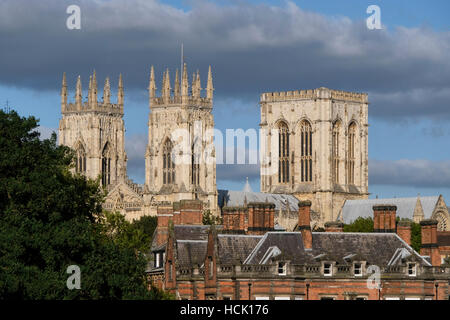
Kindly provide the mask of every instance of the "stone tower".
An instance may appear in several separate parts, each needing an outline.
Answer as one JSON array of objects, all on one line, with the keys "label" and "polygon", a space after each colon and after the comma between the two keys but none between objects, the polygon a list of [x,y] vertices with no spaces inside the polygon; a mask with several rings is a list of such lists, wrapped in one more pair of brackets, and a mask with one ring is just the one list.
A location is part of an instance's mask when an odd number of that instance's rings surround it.
[{"label": "stone tower", "polygon": [[301,200],[311,200],[314,214],[314,223],[318,226],[323,226],[324,222],[335,220],[346,199],[364,199],[368,197],[368,103],[367,94],[331,90],[324,87],[313,90],[263,93],[260,100],[261,116],[261,127],[265,144],[263,148],[264,159],[261,166],[261,192],[293,194]]},{"label": "stone tower", "polygon": [[208,209],[214,214],[218,214],[217,205],[216,170],[215,152],[213,141],[214,122],[212,113],[213,103],[213,87],[211,67],[209,69],[206,90],[206,96],[200,96],[202,91],[199,71],[193,74],[191,87],[190,89],[186,64],[184,64],[180,80],[178,69],[176,72],[173,87],[171,85],[169,70],[164,71],[160,97],[156,95],[156,85],[153,65],[150,72],[149,97],[149,104],[150,110],[148,126],[148,146],[146,152],[145,200],[146,206],[150,206],[150,214],[155,214],[157,205],[162,205],[186,199],[198,199],[204,202],[204,209]]},{"label": "stone tower", "polygon": [[90,77],[87,101],[83,101],[81,79],[79,75],[76,84],[75,102],[69,104],[67,100],[68,91],[65,72],[63,76],[61,96],[61,104],[62,118],[59,124],[59,144],[68,146],[75,150],[76,158],[75,171],[84,174],[88,177],[94,179],[100,178],[101,185],[110,187],[125,179],[126,175],[126,163],[127,159],[124,147],[124,123],[123,119],[124,111],[123,107],[124,101],[124,96],[122,76],[120,74],[118,88],[117,103],[111,103],[111,91],[109,78],[106,78],[103,93],[103,101],[97,101],[97,80],[95,71]]}]

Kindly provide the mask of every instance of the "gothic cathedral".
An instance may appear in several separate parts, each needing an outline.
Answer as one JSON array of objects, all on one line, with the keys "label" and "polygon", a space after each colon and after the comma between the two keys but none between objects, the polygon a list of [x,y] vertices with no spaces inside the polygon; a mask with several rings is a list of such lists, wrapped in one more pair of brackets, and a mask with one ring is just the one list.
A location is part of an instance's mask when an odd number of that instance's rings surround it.
[{"label": "gothic cathedral", "polygon": [[[260,184],[262,193],[292,194],[301,200],[311,200],[315,219],[321,226],[325,221],[335,221],[346,199],[368,199],[368,103],[367,94],[348,92],[319,88],[314,90],[263,93],[260,98],[261,118],[261,127],[267,140],[263,156],[276,161],[268,161],[260,166]],[[277,153],[279,157],[273,157],[273,152]],[[277,150],[270,150],[274,145]]]},{"label": "gothic cathedral", "polygon": [[[185,63],[180,75],[177,69],[172,87],[169,70],[163,72],[162,87],[158,96],[154,68],[150,70],[149,97],[148,142],[145,156],[145,185],[134,184],[128,177],[126,170],[127,158],[124,145],[124,93],[122,76],[119,77],[117,103],[111,103],[110,81],[106,77],[102,102],[97,99],[97,81],[95,71],[90,78],[87,101],[82,100],[81,78],[78,76],[74,103],[68,103],[66,76],[63,76],[61,99],[62,118],[59,127],[59,143],[69,146],[76,151],[75,171],[97,180],[108,192],[104,207],[124,214],[130,220],[145,215],[155,215],[158,206],[165,206],[184,199],[199,199],[204,203],[203,208],[219,216],[214,139],[213,98],[213,84],[211,68],[209,68],[206,89],[203,96],[199,70],[193,74],[189,85],[187,68]],[[346,199],[368,199],[368,95],[320,88],[315,90],[263,93],[260,100],[261,114],[260,129],[268,134],[262,136],[263,156],[272,160],[260,162],[261,192],[275,194],[291,194],[302,200],[310,200],[312,204],[312,218],[316,226],[336,219]]]}]

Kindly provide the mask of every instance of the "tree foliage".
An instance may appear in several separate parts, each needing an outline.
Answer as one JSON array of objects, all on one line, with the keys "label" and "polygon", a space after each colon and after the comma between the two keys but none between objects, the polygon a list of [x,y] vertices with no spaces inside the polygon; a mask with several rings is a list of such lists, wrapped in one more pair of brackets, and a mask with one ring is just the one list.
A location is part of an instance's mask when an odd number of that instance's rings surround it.
[{"label": "tree foliage", "polygon": [[[73,162],[73,151],[63,146],[57,146],[55,132],[50,139],[40,140],[37,130],[38,122],[34,117],[22,118],[14,111],[6,113],[0,110],[0,299],[137,299],[160,298],[163,294],[156,289],[148,291],[145,275],[146,262],[143,255],[127,246],[122,245],[104,234],[104,228],[100,223],[102,212],[101,206],[104,195],[96,181],[89,180],[79,175],[74,175],[68,170]],[[69,276],[66,272],[69,265],[78,265],[81,270],[81,289],[68,290],[66,283]]]},{"label": "tree foliage", "polygon": [[123,215],[119,213],[115,213],[104,211],[102,223],[103,227],[103,232],[116,244],[121,247],[145,253],[150,247],[153,233],[156,227],[157,220],[156,217],[148,216],[144,216],[137,220],[133,220],[132,222],[127,221]]},{"label": "tree foliage", "polygon": [[[362,218],[364,217],[358,217],[353,223],[344,225],[344,232],[373,232],[373,227],[374,225],[372,217]],[[419,252],[421,245],[421,228],[420,224],[416,223],[409,219],[404,218],[400,219],[397,217],[396,221],[409,221],[411,224],[411,246],[415,251]]]},{"label": "tree foliage", "polygon": [[373,232],[374,225],[373,220],[371,217],[364,218],[362,217],[358,217],[353,223],[344,225],[344,229],[343,227],[344,232]]},{"label": "tree foliage", "polygon": [[212,214],[210,210],[206,210],[203,212],[202,221],[203,225],[218,225],[222,223],[221,218],[216,216]]}]

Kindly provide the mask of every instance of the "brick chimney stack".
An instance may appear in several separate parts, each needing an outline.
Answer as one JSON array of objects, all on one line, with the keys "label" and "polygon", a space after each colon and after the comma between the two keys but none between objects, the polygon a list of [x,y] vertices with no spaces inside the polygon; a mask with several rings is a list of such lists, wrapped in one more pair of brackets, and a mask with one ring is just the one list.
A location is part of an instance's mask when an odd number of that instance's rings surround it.
[{"label": "brick chimney stack", "polygon": [[300,231],[302,235],[303,243],[305,249],[312,249],[312,235],[310,223],[310,219],[311,201],[307,200],[308,201],[300,201],[298,204],[298,225],[297,230],[299,230]]},{"label": "brick chimney stack", "polygon": [[407,221],[400,221],[397,225],[397,233],[399,237],[403,240],[409,245],[411,245],[411,222]]},{"label": "brick chimney stack", "polygon": [[169,227],[170,221],[173,221],[173,208],[171,207],[157,207],[157,223],[156,242],[158,246],[163,244],[167,242],[169,234]]},{"label": "brick chimney stack", "polygon": [[203,205],[202,201],[198,200],[181,200],[179,203],[180,220],[179,224],[184,225],[202,225],[203,211]]},{"label": "brick chimney stack", "polygon": [[245,234],[247,231],[247,208],[237,207],[223,207],[222,209],[223,227],[224,231],[232,233],[238,233]]},{"label": "brick chimney stack", "polygon": [[395,232],[396,228],[396,212],[397,208],[395,205],[391,205],[373,205],[374,217],[374,232]]},{"label": "brick chimney stack", "polygon": [[437,242],[437,221],[429,219],[427,220],[423,220],[420,222],[421,228],[421,232],[422,242],[420,252],[421,255],[430,257],[430,261],[433,266],[441,266],[441,259]]},{"label": "brick chimney stack", "polygon": [[269,231],[274,231],[274,218],[275,206],[273,203],[263,202],[253,202],[248,204],[248,234],[263,234]]},{"label": "brick chimney stack", "polygon": [[343,229],[344,225],[342,222],[338,221],[330,221],[325,223],[325,232],[343,232]]}]

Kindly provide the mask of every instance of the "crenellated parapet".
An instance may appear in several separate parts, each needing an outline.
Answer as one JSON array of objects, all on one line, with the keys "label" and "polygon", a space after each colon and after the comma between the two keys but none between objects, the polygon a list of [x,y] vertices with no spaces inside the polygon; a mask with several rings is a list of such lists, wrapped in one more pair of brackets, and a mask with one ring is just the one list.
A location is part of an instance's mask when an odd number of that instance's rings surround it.
[{"label": "crenellated parapet", "polygon": [[105,80],[103,92],[103,97],[102,101],[98,101],[96,73],[94,69],[93,75],[90,76],[88,94],[87,100],[83,102],[82,93],[81,77],[78,76],[76,85],[75,100],[74,102],[68,102],[67,98],[68,94],[66,78],[65,72],[63,76],[61,95],[61,106],[62,114],[68,114],[84,112],[95,112],[123,116],[124,112],[123,108],[124,102],[124,95],[122,75],[119,76],[119,80],[117,98],[117,103],[111,103],[111,92],[110,81],[108,77]]},{"label": "crenellated parapet", "polygon": [[368,103],[368,95],[364,93],[349,92],[345,91],[328,89],[328,88],[321,87],[316,89],[308,90],[283,91],[279,92],[270,92],[261,94],[260,99],[261,103],[282,101],[291,100],[314,99],[328,99],[348,101],[356,102],[361,103]]},{"label": "crenellated parapet", "polygon": [[190,86],[189,84],[186,64],[184,63],[180,81],[178,68],[176,71],[174,85],[174,87],[171,86],[169,68],[163,73],[162,88],[161,86],[160,96],[157,96],[156,91],[157,90],[153,66],[151,66],[149,88],[149,102],[150,108],[160,106],[164,107],[177,106],[193,106],[203,108],[208,108],[212,109],[213,103],[213,87],[211,66],[209,66],[206,92],[205,96],[202,96],[202,89],[201,85],[200,74],[198,70],[192,75],[192,81]]}]

